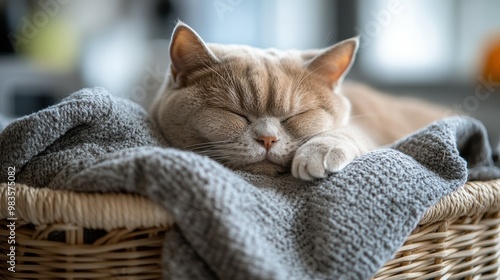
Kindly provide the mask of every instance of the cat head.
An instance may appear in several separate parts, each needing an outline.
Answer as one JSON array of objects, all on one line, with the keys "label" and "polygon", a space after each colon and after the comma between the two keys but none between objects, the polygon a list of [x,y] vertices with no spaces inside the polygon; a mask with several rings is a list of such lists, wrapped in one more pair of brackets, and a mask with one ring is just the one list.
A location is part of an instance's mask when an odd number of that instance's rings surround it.
[{"label": "cat head", "polygon": [[273,49],[264,50],[246,46],[207,44],[187,25],[179,23],[173,32],[170,48],[171,65],[166,85],[153,104],[151,110],[152,116],[159,126],[164,136],[174,147],[190,150],[209,156],[230,168],[254,173],[271,175],[288,172],[296,149],[314,135],[346,125],[350,112],[350,103],[339,92],[340,85],[352,64],[358,45],[358,38],[348,39],[326,49],[303,51],[280,51]]}]

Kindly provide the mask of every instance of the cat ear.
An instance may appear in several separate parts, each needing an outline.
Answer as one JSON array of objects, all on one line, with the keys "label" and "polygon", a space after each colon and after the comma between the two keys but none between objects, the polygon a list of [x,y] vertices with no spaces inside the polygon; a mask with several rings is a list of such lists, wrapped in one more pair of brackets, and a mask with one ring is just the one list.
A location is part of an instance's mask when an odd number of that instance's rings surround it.
[{"label": "cat ear", "polygon": [[338,43],[322,51],[309,61],[307,67],[309,70],[319,75],[333,88],[334,88],[340,84],[352,65],[359,45],[359,37],[354,37]]},{"label": "cat ear", "polygon": [[171,70],[174,81],[177,81],[188,75],[194,70],[209,66],[217,61],[217,59],[208,48],[206,45],[196,32],[187,25],[179,21],[173,32],[170,45]]}]

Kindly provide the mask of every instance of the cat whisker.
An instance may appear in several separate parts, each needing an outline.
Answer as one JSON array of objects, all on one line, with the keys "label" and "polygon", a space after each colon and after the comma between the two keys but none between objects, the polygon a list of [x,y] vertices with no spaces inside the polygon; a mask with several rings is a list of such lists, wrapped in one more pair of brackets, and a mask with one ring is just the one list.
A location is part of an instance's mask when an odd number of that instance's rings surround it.
[{"label": "cat whisker", "polygon": [[224,157],[218,156],[220,157],[214,156],[210,156],[206,155],[209,157],[214,160],[219,161],[221,161],[225,162],[231,158],[229,157]]},{"label": "cat whisker", "polygon": [[220,155],[224,154],[226,155],[231,154],[229,155],[234,155],[239,154],[238,152],[244,150],[237,150],[224,148],[218,147],[214,147],[212,148],[198,151],[201,153],[210,153]]},{"label": "cat whisker", "polygon": [[215,149],[200,151],[200,153],[213,155],[214,156],[227,156],[232,157],[239,158],[243,156],[249,152],[248,150],[244,149],[232,149],[223,148],[219,149]]},{"label": "cat whisker", "polygon": [[220,162],[224,164],[231,165],[233,165],[239,162],[240,161],[235,160],[234,156],[224,156],[226,157],[220,156],[210,156],[206,155],[209,157],[213,160]]},{"label": "cat whisker", "polygon": [[237,84],[234,80],[234,75],[230,75],[232,74],[228,71],[229,67],[225,67],[227,68],[224,68],[226,74],[228,78],[231,83],[232,88],[236,88],[236,84]]},{"label": "cat whisker", "polygon": [[204,62],[199,56],[197,53],[199,60],[200,58],[201,63],[205,65],[204,66],[211,70],[211,71],[220,77],[226,84],[226,86],[230,86],[230,84],[226,78],[225,78],[212,67],[211,67]]},{"label": "cat whisker", "polygon": [[232,141],[223,140],[225,141],[219,141],[207,142],[196,144],[184,146],[181,148],[185,149],[189,149],[201,147],[211,146],[218,145],[222,145],[236,143]]},{"label": "cat whisker", "polygon": [[[226,150],[222,149],[204,149],[202,150],[195,150],[197,151],[191,150],[194,152],[202,154],[209,156],[227,155],[228,154]],[[230,154],[233,156],[238,155],[235,153]],[[239,154],[241,154],[240,152]]]},{"label": "cat whisker", "polygon": [[213,158],[220,158],[224,157],[233,158],[241,158],[242,154],[242,153],[231,152],[229,153],[222,151],[201,151],[197,153],[199,153]]},{"label": "cat whisker", "polygon": [[330,40],[332,37],[332,32],[329,32],[325,38],[325,39],[321,45],[320,49],[321,48],[322,49],[328,46],[329,45],[327,45]]},{"label": "cat whisker", "polygon": [[228,152],[228,150],[230,150],[236,152],[247,151],[244,149],[236,147],[232,147],[228,148],[227,146],[211,146],[209,147],[203,147],[192,149],[191,150],[191,151],[206,152],[220,152],[218,153],[224,152]]},{"label": "cat whisker", "polygon": [[213,146],[210,145],[210,146],[199,147],[187,149],[190,151],[196,152],[201,151],[208,151],[213,150],[218,148]]},{"label": "cat whisker", "polygon": [[295,139],[293,140],[299,143],[300,145],[306,142],[315,136],[316,134],[312,135],[310,135],[302,137]]}]

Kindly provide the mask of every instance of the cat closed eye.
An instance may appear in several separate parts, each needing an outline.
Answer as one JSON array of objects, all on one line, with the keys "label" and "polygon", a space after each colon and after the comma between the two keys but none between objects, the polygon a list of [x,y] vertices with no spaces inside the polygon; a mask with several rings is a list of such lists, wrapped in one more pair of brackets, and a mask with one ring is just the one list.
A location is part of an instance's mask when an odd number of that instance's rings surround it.
[{"label": "cat closed eye", "polygon": [[250,119],[246,116],[240,113],[235,112],[231,110],[226,110],[226,111],[243,119],[248,123],[246,124],[250,124],[251,123]]},{"label": "cat closed eye", "polygon": [[283,124],[287,122],[296,116],[297,115],[293,115],[293,116],[286,117],[286,118],[281,120],[282,125]]},{"label": "cat closed eye", "polygon": [[281,120],[281,123],[285,123],[289,121],[294,118],[304,114],[312,110],[305,110],[307,111],[303,111],[293,115],[289,116],[284,119]]}]

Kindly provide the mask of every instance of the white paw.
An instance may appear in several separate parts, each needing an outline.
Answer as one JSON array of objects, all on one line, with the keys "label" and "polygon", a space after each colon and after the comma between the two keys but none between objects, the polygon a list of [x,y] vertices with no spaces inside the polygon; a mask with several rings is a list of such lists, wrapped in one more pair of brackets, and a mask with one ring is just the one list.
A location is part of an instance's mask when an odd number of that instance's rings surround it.
[{"label": "white paw", "polygon": [[325,178],[330,173],[340,171],[356,157],[355,152],[351,152],[343,147],[324,143],[306,143],[297,150],[292,163],[292,175],[297,178],[304,180],[313,180],[319,178]]}]

